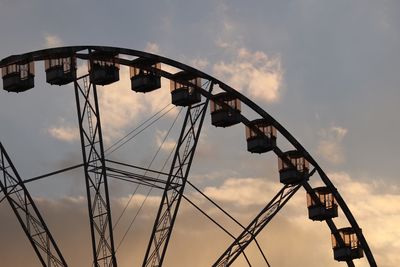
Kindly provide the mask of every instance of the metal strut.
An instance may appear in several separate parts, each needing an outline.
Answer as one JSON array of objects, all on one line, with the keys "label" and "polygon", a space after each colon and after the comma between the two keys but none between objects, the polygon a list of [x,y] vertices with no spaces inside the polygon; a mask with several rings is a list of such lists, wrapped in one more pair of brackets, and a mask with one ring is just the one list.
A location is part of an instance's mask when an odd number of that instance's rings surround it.
[{"label": "metal strut", "polygon": [[[153,266],[154,267],[162,266],[165,255],[172,231],[188,176],[199,138],[206,111],[210,100],[207,98],[201,103],[188,107],[172,163],[158,212],[155,221],[150,239],[143,263],[143,267]],[[213,84],[211,83],[209,87],[209,92],[212,92]]]},{"label": "metal strut", "polygon": [[[107,178],[102,135],[99,109],[96,85],[88,82],[86,75],[74,81],[79,124],[82,151],[88,203],[90,225],[93,255],[93,263],[95,267],[100,267],[117,266],[115,254],[112,226],[110,203],[109,199]],[[83,87],[77,82],[83,80]]]},{"label": "metal strut", "polygon": [[282,188],[266,206],[245,229],[233,242],[228,248],[218,259],[212,266],[215,267],[223,267],[230,266],[235,260],[256,237],[261,231],[269,222],[289,200],[297,191],[301,186],[301,184],[292,184],[283,186]]},{"label": "metal strut", "polygon": [[35,251],[42,265],[46,267],[57,266],[67,266],[67,265],[57,245],[32,198],[3,146],[0,141],[1,158],[0,167],[2,174],[0,178],[0,188],[10,205],[18,219],[24,231]]}]

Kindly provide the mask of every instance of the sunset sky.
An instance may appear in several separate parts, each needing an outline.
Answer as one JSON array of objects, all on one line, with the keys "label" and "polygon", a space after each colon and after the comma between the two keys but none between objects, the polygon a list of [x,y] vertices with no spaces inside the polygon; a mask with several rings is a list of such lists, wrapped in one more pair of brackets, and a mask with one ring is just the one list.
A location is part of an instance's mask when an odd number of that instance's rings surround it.
[{"label": "sunset sky", "polygon": [[[400,184],[398,174],[400,143],[400,108],[400,2],[395,0],[369,1],[319,1],[313,0],[285,1],[182,1],[172,0],[150,1],[89,1],[0,0],[0,58],[46,48],[77,45],[104,45],[142,50],[171,58],[197,68],[224,81],[257,103],[292,133],[324,169],[346,201],[361,227],[379,267],[396,267],[400,261]],[[73,86],[51,86],[45,82],[43,62],[36,65],[35,88],[22,94],[0,92],[0,139],[24,180],[82,162]],[[207,115],[189,179],[244,224],[248,223],[280,189],[276,157],[272,154],[254,155],[247,152],[243,124],[224,129],[211,127],[210,119]],[[91,266],[91,257],[89,229],[83,171],[81,169],[32,183],[28,186],[70,266]],[[333,260],[330,232],[326,224],[310,221],[307,216],[305,191],[301,189],[287,205],[262,232],[259,239],[271,266],[347,266]],[[120,82],[99,89],[102,121],[106,148],[170,102],[169,84],[165,79],[160,90],[144,95],[130,91],[129,70],[122,67]],[[229,237],[183,200],[164,266],[177,267],[197,267],[210,266],[232,241]],[[123,242],[119,245],[126,230],[148,193],[148,188],[139,188],[114,232],[119,266],[140,266],[160,197],[160,191],[152,191]],[[36,267],[40,264],[7,202],[0,202],[0,265],[6,267]],[[135,138],[110,156],[110,158],[147,167],[174,119],[183,120],[178,108],[174,108],[160,122]],[[110,190],[114,223],[135,190],[134,185],[111,179]],[[187,196],[237,235],[241,230],[188,187]],[[160,167],[174,144],[174,138],[180,129],[177,125],[166,139],[153,168]],[[262,258],[254,247],[250,247],[248,253],[254,266],[262,266]],[[369,266],[365,258],[355,261],[356,266]],[[342,213],[336,223],[342,227],[347,226]],[[247,266],[242,257],[234,266]],[[79,73],[86,72],[86,65],[79,64]]]}]

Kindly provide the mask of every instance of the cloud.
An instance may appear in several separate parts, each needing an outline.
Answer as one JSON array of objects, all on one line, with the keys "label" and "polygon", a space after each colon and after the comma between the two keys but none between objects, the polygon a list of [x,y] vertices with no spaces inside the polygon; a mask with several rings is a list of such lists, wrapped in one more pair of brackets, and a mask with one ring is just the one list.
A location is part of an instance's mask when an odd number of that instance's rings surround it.
[{"label": "cloud", "polygon": [[[133,126],[139,118],[149,117],[154,113],[171,103],[171,99],[168,80],[162,78],[162,85],[160,89],[146,94],[141,93],[137,93],[131,90],[129,68],[125,67],[121,67],[120,74],[120,81],[117,82],[103,88],[99,87],[99,99],[101,111],[102,121],[106,141],[108,142],[123,135],[126,129]],[[168,118],[177,115],[177,108],[168,113]]]},{"label": "cloud", "polygon": [[280,96],[283,76],[283,71],[281,67],[281,63],[279,57],[272,58],[263,52],[259,51],[254,52],[250,51],[245,48],[240,48],[235,51],[235,57],[230,62],[220,61],[213,66],[213,72],[220,78],[239,91],[243,91],[250,96],[254,98],[255,101],[262,101],[270,103],[278,101]]},{"label": "cloud", "polygon": [[102,127],[104,130],[105,140],[108,144],[111,140],[123,135],[125,127],[127,127],[134,124],[139,114],[142,114],[144,107],[140,98],[131,90],[129,69],[125,67],[121,67],[120,74],[120,81],[104,87],[98,86],[99,98],[99,103],[101,111],[101,119]]},{"label": "cloud", "polygon": [[46,48],[59,47],[63,45],[63,42],[59,36],[51,34],[45,34],[45,46]]},{"label": "cloud", "polygon": [[155,43],[149,42],[146,44],[145,51],[147,52],[155,54],[158,54],[160,51],[159,45]]},{"label": "cloud", "polygon": [[[169,104],[171,105],[166,110],[172,108],[171,99],[169,87],[169,80],[161,78],[161,88],[155,91],[145,94],[141,93],[137,93],[131,90],[131,86],[129,68],[121,65],[120,74],[120,80],[107,86],[97,86],[99,100],[101,119],[104,140],[108,145],[114,140],[124,135],[128,129],[132,128],[138,121],[138,119],[147,118]],[[73,135],[74,129],[69,126],[72,122],[64,120],[56,125],[52,125],[47,129],[51,136],[60,140],[69,141],[75,140],[80,135]],[[87,64],[80,64],[78,67],[78,73],[81,75],[87,73]],[[175,108],[166,114],[166,118],[170,118],[177,115],[178,108]],[[164,69],[174,73],[174,69],[165,66]]]},{"label": "cloud", "polygon": [[[398,187],[386,184],[383,179],[378,179],[371,183],[352,178],[348,173],[342,172],[328,174],[360,225],[379,266],[397,266],[400,256],[395,252],[400,250],[400,232],[397,225],[400,220],[400,207],[394,203],[400,203],[400,192]],[[222,185],[205,187],[204,192],[213,199],[224,206],[235,206],[234,214],[238,216],[251,213],[255,215],[280,188],[280,184],[259,178],[228,178]],[[308,220],[304,190],[300,190],[288,203],[282,211],[287,221],[277,218],[273,220],[283,223],[282,227],[287,229],[288,233],[282,234],[268,234],[274,239],[280,235],[280,240],[287,238],[288,240],[292,239],[289,233],[296,236],[296,241],[291,241],[292,245],[298,242],[301,247],[307,246],[312,242],[313,244],[324,243],[325,252],[319,246],[315,249],[321,253],[320,257],[324,259],[324,253],[331,248],[329,242],[323,241],[329,238],[329,231],[325,224],[316,225],[316,223]],[[339,218],[335,220],[338,227],[345,227],[349,225],[343,213],[339,212]],[[305,255],[312,256],[308,252],[297,260],[304,263],[308,261]],[[331,266],[333,259],[327,257],[323,265]],[[315,240],[315,232],[318,227],[323,231],[317,235]],[[278,266],[291,266],[287,260]],[[365,258],[359,261],[362,267],[366,262]],[[337,129],[339,135],[344,135],[345,131]],[[297,264],[303,266],[314,266],[316,265]],[[275,256],[269,251],[269,256]],[[296,265],[293,261],[292,265]]]},{"label": "cloud", "polygon": [[244,38],[238,30],[237,19],[231,17],[231,13],[232,11],[230,5],[223,1],[218,1],[216,4],[216,9],[218,13],[219,20],[218,30],[217,28],[218,33],[218,37],[215,42],[216,46],[220,48],[224,48],[224,49],[232,47],[232,44],[236,44]]},{"label": "cloud", "polygon": [[349,174],[342,172],[328,174],[337,187],[360,225],[379,266],[397,266],[400,259],[400,255],[395,251],[400,251],[400,231],[398,225],[400,221],[400,207],[394,203],[400,203],[400,190],[397,188],[385,183],[383,179],[377,179],[373,182],[363,182],[352,178]]},{"label": "cloud", "polygon": [[257,102],[263,102],[270,103],[277,102],[280,98],[283,79],[283,70],[281,64],[281,59],[277,56],[268,55],[262,51],[252,51],[246,48],[241,29],[241,25],[237,24],[237,19],[231,15],[235,13],[231,6],[224,1],[220,1],[215,5],[219,15],[219,32],[218,36],[215,40],[215,46],[225,53],[226,55],[230,55],[230,60],[225,59],[218,62],[213,65],[213,73],[219,78],[236,89],[243,92]]},{"label": "cloud", "polygon": [[79,139],[79,132],[78,128],[70,126],[53,126],[46,130],[53,138],[63,141],[69,142],[73,142]]},{"label": "cloud", "polygon": [[[379,178],[373,183],[356,180],[347,173],[340,172],[328,174],[346,201],[363,230],[379,266],[388,267],[396,267],[400,259],[398,252],[400,248],[400,232],[398,226],[400,219],[400,207],[395,204],[400,202],[400,189],[383,183]],[[318,223],[308,220],[304,190],[301,189],[257,237],[272,266],[337,266],[332,254],[329,229],[324,223]],[[198,267],[211,265],[232,241],[228,236],[184,200],[183,199],[164,265],[181,267],[188,266]],[[90,237],[87,216],[87,204],[85,198],[80,196],[70,196],[57,199],[35,198],[36,203],[66,258],[70,266],[79,266],[90,263]],[[245,225],[258,213],[279,189],[282,185],[277,182],[261,178],[229,178],[219,186],[209,186],[203,191],[224,207],[234,207],[232,214]],[[117,253],[120,266],[129,266],[141,264],[160,199],[160,191],[154,191],[147,199],[146,203]],[[3,242],[0,243],[2,253],[2,266],[40,266],[12,211],[3,204],[0,208],[1,227],[0,232]],[[223,215],[196,193],[187,193],[188,197],[236,236],[242,230],[235,226]],[[119,225],[114,229],[115,243],[118,244],[146,196],[141,193],[135,195]],[[111,203],[114,218],[119,215],[131,195],[119,197],[111,197]],[[251,246],[245,251],[254,266],[262,266],[262,260],[258,251]],[[356,262],[356,266],[367,266],[365,258]],[[340,219],[334,221],[343,225],[343,214]],[[242,259],[238,259],[237,266],[241,266]]]},{"label": "cloud", "polygon": [[160,130],[156,130],[156,143],[157,147],[158,147],[162,145],[162,149],[168,152],[172,151],[175,147],[176,145],[176,141],[170,138],[166,138],[167,132],[167,131]]},{"label": "cloud", "polygon": [[231,45],[227,42],[221,39],[217,39],[217,41],[215,43],[217,47],[225,49],[225,48],[229,48],[230,46]]},{"label": "cloud", "polygon": [[196,58],[191,61],[191,65],[195,68],[202,70],[206,68],[209,64],[209,61],[207,59],[203,58]]},{"label": "cloud", "polygon": [[220,187],[206,187],[203,192],[215,200],[219,201],[232,204],[236,206],[262,205],[266,203],[268,195],[272,191],[277,189],[278,185],[265,179],[257,178],[228,178]]},{"label": "cloud", "polygon": [[327,161],[333,164],[339,164],[344,162],[345,158],[344,150],[342,144],[342,142],[348,131],[347,129],[340,127],[336,126],[332,126],[332,127],[321,129],[319,132],[320,139],[317,148],[317,154]]}]

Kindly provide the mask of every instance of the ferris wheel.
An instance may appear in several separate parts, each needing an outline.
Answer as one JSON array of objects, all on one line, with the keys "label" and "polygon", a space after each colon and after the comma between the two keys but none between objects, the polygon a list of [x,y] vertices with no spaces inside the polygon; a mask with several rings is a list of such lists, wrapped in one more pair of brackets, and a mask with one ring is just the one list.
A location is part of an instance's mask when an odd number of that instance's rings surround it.
[{"label": "ferris wheel", "polygon": [[[20,93],[34,88],[35,62],[44,61],[47,84],[60,85],[73,84],[78,117],[82,159],[83,163],[29,179],[22,179],[4,146],[0,143],[1,156],[0,167],[1,171],[0,188],[3,196],[1,200],[9,203],[35,252],[42,266],[68,266],[68,261],[63,255],[25,184],[56,174],[83,167],[87,196],[91,243],[93,257],[92,266],[117,266],[116,246],[113,230],[113,218],[111,213],[109,179],[119,179],[161,192],[161,198],[142,263],[142,267],[163,265],[174,227],[182,198],[191,204],[232,238],[231,244],[226,248],[221,248],[219,257],[214,260],[213,267],[231,266],[239,256],[244,257],[246,263],[251,267],[251,260],[246,254],[246,248],[253,243],[261,251],[266,266],[271,266],[263,252],[263,247],[257,242],[257,237],[274,217],[302,187],[306,191],[309,220],[326,222],[331,234],[334,260],[355,266],[354,261],[365,256],[370,266],[378,266],[360,227],[338,190],[320,166],[298,141],[276,120],[249,98],[223,82],[195,68],[165,57],[145,52],[124,48],[97,46],[74,46],[48,49],[10,56],[0,61],[4,91]],[[247,225],[242,225],[229,213],[190,181],[190,172],[208,108],[210,106],[211,126],[226,128],[239,124],[244,124],[248,152],[260,154],[271,153],[277,156],[279,181],[283,186]],[[161,77],[170,80],[171,105],[179,108],[183,116],[177,140],[166,162],[161,170],[114,160],[109,157],[105,148],[101,121],[97,87],[109,85],[120,80],[120,66],[129,67],[132,91],[139,93],[146,93],[161,89]],[[189,186],[241,227],[243,232],[234,236],[191,200],[185,193],[185,186]],[[343,213],[348,226],[343,228],[336,227],[335,218]],[[148,119],[154,123],[167,112],[165,107]],[[81,74],[77,71],[79,61],[88,65],[88,72]],[[292,147],[284,152],[279,142],[280,138]],[[324,186],[311,187],[310,179],[319,180]],[[114,146],[114,150],[128,142],[122,140]],[[244,113],[244,109],[251,110],[255,116],[251,117]]]}]

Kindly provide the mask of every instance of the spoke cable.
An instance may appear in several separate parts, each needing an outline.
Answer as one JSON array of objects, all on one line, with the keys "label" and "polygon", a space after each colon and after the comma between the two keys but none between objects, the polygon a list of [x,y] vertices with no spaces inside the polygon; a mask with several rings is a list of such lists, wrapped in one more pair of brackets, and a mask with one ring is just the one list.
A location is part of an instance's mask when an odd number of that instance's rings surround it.
[{"label": "spoke cable", "polygon": [[155,184],[150,182],[146,183],[142,182],[133,181],[130,179],[124,177],[113,175],[109,176],[109,177],[119,180],[123,181],[128,182],[134,183],[146,186],[150,186],[158,189],[164,189],[164,187],[158,186]]},{"label": "spoke cable", "polygon": [[[132,219],[128,227],[123,236],[116,249],[116,253],[120,247],[125,239],[127,235],[134,223],[138,215],[141,211],[145,203],[153,189],[153,187],[151,187],[147,193],[138,210],[135,215]],[[181,108],[174,120],[171,126],[165,136],[156,153],[148,166],[148,167],[144,174],[145,175],[150,168],[160,151],[166,140],[173,128],[182,110],[182,108]],[[123,213],[122,212],[120,216],[121,218],[124,212],[125,214],[126,209],[132,200],[134,196],[131,196],[124,208]],[[174,146],[174,147],[171,151],[166,161],[165,161],[161,171],[163,171],[163,170],[170,158],[170,157],[176,146]]]},{"label": "spoke cable", "polygon": [[143,121],[136,127],[124,136],[119,139],[106,149],[105,150],[104,152],[106,152],[108,151],[117,145],[121,142],[131,134],[133,133],[145,124],[156,116],[169,106],[169,104],[168,104],[160,110],[154,114],[149,118]]},{"label": "spoke cable", "polygon": [[116,169],[110,168],[106,169],[112,173],[107,174],[111,177],[112,175],[114,179],[115,178],[120,178],[126,180],[131,181],[134,183],[139,183],[145,184],[149,186],[153,186],[157,188],[161,187],[161,186],[157,184],[163,184],[163,185],[167,184],[165,180],[149,176],[145,175],[147,176],[127,172]]},{"label": "spoke cable", "polygon": [[[108,156],[120,148],[128,142],[148,128],[164,116],[168,113],[173,109],[176,107],[174,106],[173,106],[158,117],[148,125],[136,133],[120,144],[115,148],[110,151],[109,151],[105,154]],[[107,150],[109,150],[108,148]]]},{"label": "spoke cable", "polygon": [[[190,204],[194,207],[201,213],[206,217],[212,222],[216,225],[224,232],[229,236],[234,239],[235,239],[235,236],[231,233],[224,227],[209,215],[202,209],[188,198],[188,197],[183,194],[182,193],[182,197]],[[116,176],[109,176],[112,178],[118,179],[129,182],[133,183],[137,183],[136,182],[128,179],[124,179]],[[250,267],[251,265],[244,251],[242,251],[246,260],[249,265]],[[123,240],[122,239],[119,245],[118,244],[117,251],[120,246]],[[134,219],[136,219],[138,212],[135,215]],[[124,239],[127,232],[126,232],[123,239]],[[169,154],[172,155],[172,153]]]},{"label": "spoke cable", "polygon": [[[244,226],[218,204],[210,198],[205,194],[198,188],[188,180],[187,183],[207,200],[211,203],[227,216],[238,225],[245,230]],[[71,170],[83,166],[83,164],[79,164],[62,169],[46,174],[31,178],[23,181],[25,183],[27,183],[42,179],[57,174]],[[131,196],[130,200],[126,206],[125,206],[123,211],[114,224],[113,229],[117,226],[122,216],[125,212],[130,203],[131,200],[134,196],[139,188],[139,186],[144,184],[137,184],[135,189]],[[215,220],[210,217],[203,211],[200,211],[219,227],[225,231],[229,235],[233,237],[229,232],[215,221]],[[120,176],[108,174],[109,177],[121,180],[130,182],[134,183],[136,182],[123,178]],[[256,244],[268,266],[270,266],[257,240],[255,239]],[[192,202],[185,196],[183,196],[188,202],[192,204],[195,208],[200,210],[201,209]],[[148,185],[152,185],[153,187],[160,188],[156,184],[149,182],[148,181]],[[146,172],[150,171],[150,167],[155,158],[154,157],[148,169],[145,169]],[[162,174],[166,174],[159,171],[157,178]],[[168,161],[172,153],[170,153],[166,161]],[[164,141],[167,140],[165,136]],[[134,219],[137,217],[136,214]],[[172,151],[176,148],[174,147]],[[165,167],[165,163],[163,167]]]},{"label": "spoke cable", "polygon": [[[223,231],[232,238],[235,239],[236,239],[234,235],[232,234],[224,227],[214,219],[198,206],[194,203],[187,197],[183,194],[182,193],[182,197],[189,203],[193,206],[201,213],[205,216],[216,225]],[[244,250],[240,249],[243,254],[249,266],[251,267],[250,261],[249,260],[244,251]]]},{"label": "spoke cable", "polygon": [[[210,202],[222,212],[238,225],[243,229],[246,229],[242,224],[225,210],[218,204],[210,198],[198,188],[189,181],[187,181],[188,184]],[[270,265],[259,243],[255,237],[254,240],[264,260],[267,264],[270,267]]]},{"label": "spoke cable", "polygon": [[[168,173],[159,171],[148,169],[138,166],[130,164],[120,162],[106,159],[107,162],[115,163],[115,164],[124,166],[129,167],[136,169],[143,170],[149,172],[150,172],[161,175],[167,176],[170,174]],[[181,176],[177,176],[175,177],[182,178]]]}]

